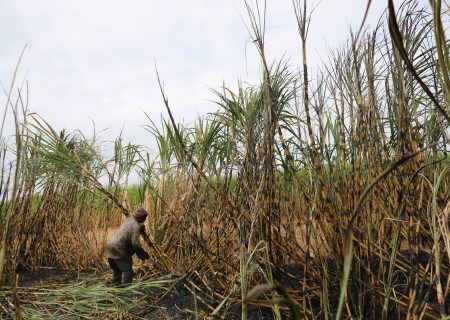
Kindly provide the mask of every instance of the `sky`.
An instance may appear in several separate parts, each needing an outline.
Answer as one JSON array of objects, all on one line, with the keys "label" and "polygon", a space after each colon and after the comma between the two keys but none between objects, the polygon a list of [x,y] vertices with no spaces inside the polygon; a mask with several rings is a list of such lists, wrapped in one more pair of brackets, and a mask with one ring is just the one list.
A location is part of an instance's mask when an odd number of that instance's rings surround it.
[{"label": "sky", "polygon": [[[81,130],[89,137],[95,125],[96,131],[106,129],[100,134],[104,140],[114,140],[123,129],[123,139],[151,147],[154,142],[143,126],[149,124],[144,112],[155,122],[159,122],[160,115],[167,116],[158,86],[155,65],[163,81],[172,111],[177,121],[191,123],[200,115],[217,110],[211,89],[219,89],[223,83],[233,87],[239,79],[250,84],[258,83],[260,76],[259,60],[245,25],[248,20],[243,0],[76,0],[0,0],[0,81],[5,88],[9,88],[20,53],[27,46],[20,65],[16,83],[20,84],[27,80],[29,109],[39,114],[56,129]],[[350,28],[357,30],[362,21],[367,2],[360,0],[322,0],[313,12],[307,46],[309,63],[313,71],[326,57],[328,51],[341,45],[348,39]],[[269,0],[267,5],[266,40],[268,61],[277,61],[284,57],[295,67],[301,66],[300,43],[291,0]],[[366,27],[374,26],[386,8],[387,0],[373,1]],[[0,105],[3,115],[7,96],[1,95]],[[9,113],[6,129],[11,128],[12,117]]]}]

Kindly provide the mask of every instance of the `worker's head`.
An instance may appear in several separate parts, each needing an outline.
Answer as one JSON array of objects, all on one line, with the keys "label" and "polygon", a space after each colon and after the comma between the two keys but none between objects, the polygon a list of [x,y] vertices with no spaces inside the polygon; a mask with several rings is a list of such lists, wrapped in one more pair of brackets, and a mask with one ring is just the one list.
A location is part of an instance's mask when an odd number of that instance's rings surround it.
[{"label": "worker's head", "polygon": [[140,208],[138,209],[137,209],[134,215],[135,219],[138,223],[143,223],[146,219],[148,215],[147,211],[145,209],[141,208]]}]

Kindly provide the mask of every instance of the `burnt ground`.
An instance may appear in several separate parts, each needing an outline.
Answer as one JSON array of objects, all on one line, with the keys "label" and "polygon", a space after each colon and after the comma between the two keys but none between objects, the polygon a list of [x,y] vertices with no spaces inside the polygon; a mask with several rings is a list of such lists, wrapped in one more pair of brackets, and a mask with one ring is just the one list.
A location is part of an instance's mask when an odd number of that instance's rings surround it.
[{"label": "burnt ground", "polygon": [[[195,283],[202,292],[196,291],[197,298],[181,284],[177,286],[153,309],[149,312],[145,314],[145,318],[150,319],[196,319],[193,314],[196,310],[199,315],[202,320],[201,315],[208,316],[213,312],[201,301],[209,301],[211,306],[216,306],[207,295],[208,289],[204,287],[199,283]],[[292,265],[282,270],[278,270],[274,272],[274,277],[281,285],[287,289],[298,287],[301,278],[303,274],[303,268],[299,265]],[[265,320],[274,319],[274,315],[271,308],[265,307],[251,307],[249,304],[248,309],[247,318],[250,320]],[[217,317],[217,319],[237,320],[241,318],[241,308],[239,303],[230,307],[227,312],[225,317]],[[281,304],[282,310],[280,310],[284,319],[290,319],[287,306]]]},{"label": "burnt ground", "polygon": [[[199,320],[211,314],[211,309],[206,306],[202,301],[212,301],[204,292],[208,292],[208,290],[197,283],[201,290],[197,291],[195,296],[180,283],[173,288],[164,298],[158,299],[165,293],[164,289],[159,288],[149,289],[143,302],[143,306],[140,310],[135,312],[131,309],[131,313],[138,315],[142,318],[147,319],[196,319],[195,314],[199,315]],[[107,284],[111,276],[109,270],[86,270],[82,271],[47,268],[32,272],[20,273],[18,285],[21,287],[45,287],[57,284],[68,284],[89,279],[89,282],[96,283],[103,283]],[[303,273],[303,268],[299,265],[291,265],[282,270],[274,270],[274,278],[287,290],[294,290],[298,289]],[[262,320],[274,318],[272,310],[268,308],[259,308],[248,311],[248,319],[253,320],[260,319]],[[216,319],[228,319],[233,320],[241,319],[241,311],[239,306],[229,309],[226,316]],[[394,309],[396,305],[392,304],[393,309],[389,313],[389,318],[396,319],[404,319],[405,310]],[[318,311],[320,307],[319,301],[312,301],[312,307]],[[394,279],[393,281],[399,285],[404,285],[405,279]],[[139,281],[143,275],[142,270],[136,270],[138,279],[135,281]],[[284,314],[283,318],[289,319],[287,307],[283,309]],[[333,290],[339,290],[339,281],[333,284]],[[429,301],[435,304],[436,297],[430,296]],[[214,308],[216,303],[210,303]]]},{"label": "burnt ground", "polygon": [[[166,292],[160,288],[155,288],[147,292],[146,305],[148,302],[148,307],[144,307],[138,311],[131,310],[131,313],[145,319],[196,319],[195,314],[199,315],[201,320],[204,316],[208,316],[212,312],[199,300],[205,297],[198,293],[200,299],[196,298],[190,291],[185,289],[182,284],[175,286],[171,292],[158,302],[158,305],[152,305]],[[109,270],[102,271],[100,270],[71,270],[51,268],[43,268],[32,272],[20,272],[18,280],[18,286],[30,288],[37,287],[50,287],[53,285],[61,285],[74,283],[88,279],[93,283],[98,282],[104,283],[110,285],[109,281],[111,277]],[[270,308],[258,308],[253,310],[248,310],[248,320],[254,320],[258,319],[263,320],[273,319],[273,314]],[[241,319],[241,311],[239,307],[232,311],[229,311],[225,317],[216,318],[233,320]],[[140,278],[140,274],[139,270],[136,275]]]},{"label": "burnt ground", "polygon": [[[196,309],[200,319],[202,319],[201,315],[206,316],[210,314],[209,309],[200,301],[193,296],[191,292],[183,288],[176,289],[164,299],[161,302],[158,306],[151,311],[145,314],[146,319],[191,319],[196,319],[193,313]],[[248,311],[248,320],[266,320],[273,319],[273,314],[271,310],[266,307]],[[217,317],[217,319],[237,320],[241,319],[240,308],[226,313],[228,314],[223,318]]]},{"label": "burnt ground", "polygon": [[72,270],[53,268],[42,268],[31,272],[24,272],[19,274],[18,283],[18,287],[33,287],[56,284],[64,284],[76,282],[99,274],[99,271],[93,270]]}]

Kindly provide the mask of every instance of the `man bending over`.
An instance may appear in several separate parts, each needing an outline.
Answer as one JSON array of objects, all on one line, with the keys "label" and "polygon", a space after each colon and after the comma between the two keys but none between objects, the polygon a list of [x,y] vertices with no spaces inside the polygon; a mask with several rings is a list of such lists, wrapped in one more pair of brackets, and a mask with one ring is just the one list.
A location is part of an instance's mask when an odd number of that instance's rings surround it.
[{"label": "man bending over", "polygon": [[131,284],[134,275],[132,267],[132,257],[135,252],[141,260],[149,259],[149,255],[142,247],[140,241],[140,224],[144,222],[149,214],[142,207],[135,212],[134,216],[127,217],[116,232],[108,241],[106,245],[106,255],[110,266],[113,271],[113,283],[117,286]]}]

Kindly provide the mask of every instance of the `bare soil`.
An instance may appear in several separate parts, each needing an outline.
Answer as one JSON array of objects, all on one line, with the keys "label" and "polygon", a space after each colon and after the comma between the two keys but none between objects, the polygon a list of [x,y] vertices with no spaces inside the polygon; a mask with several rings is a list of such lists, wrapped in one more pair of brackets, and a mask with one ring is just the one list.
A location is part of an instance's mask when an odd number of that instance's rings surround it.
[{"label": "bare soil", "polygon": [[[164,293],[163,289],[157,288],[153,289],[147,293],[150,307],[143,314],[141,310],[137,315],[142,318],[147,319],[197,319],[193,313],[196,311],[198,315],[209,315],[209,309],[199,300],[194,297],[191,292],[181,286],[173,288],[172,292],[159,302],[157,306],[150,306]],[[105,282],[109,285],[108,280],[104,280],[110,278],[109,270],[102,271],[88,270],[79,271],[77,270],[70,270],[51,268],[41,268],[37,271],[31,272],[24,272],[19,275],[18,282],[19,287],[35,288],[42,287],[51,287],[52,285],[76,283],[87,278],[91,279],[97,276],[99,282]],[[259,320],[273,319],[273,314],[271,310],[267,308],[259,308],[248,311],[248,319],[252,320],[261,319]],[[225,318],[230,320],[241,319],[240,310],[238,309],[233,312],[229,312]]]},{"label": "bare soil", "polygon": [[36,287],[49,285],[56,284],[64,284],[76,282],[81,280],[89,276],[94,276],[97,272],[93,270],[70,270],[51,268],[41,268],[36,271],[30,272],[26,272],[19,274],[18,283],[18,287]]}]

